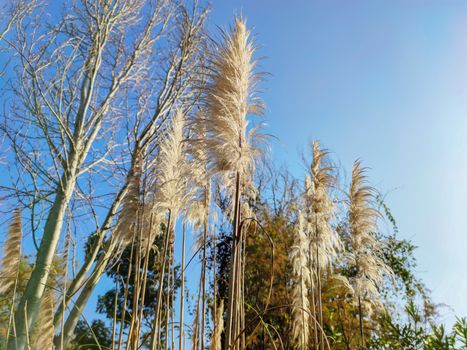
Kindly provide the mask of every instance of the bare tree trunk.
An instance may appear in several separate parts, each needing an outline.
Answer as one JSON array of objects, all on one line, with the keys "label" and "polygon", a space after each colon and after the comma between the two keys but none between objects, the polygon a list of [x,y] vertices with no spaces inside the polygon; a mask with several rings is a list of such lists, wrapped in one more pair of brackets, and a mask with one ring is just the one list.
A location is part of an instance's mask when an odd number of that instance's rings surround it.
[{"label": "bare tree trunk", "polygon": [[16,337],[10,336],[8,343],[7,350],[23,350],[26,346],[28,342],[28,335],[37,316],[41,299],[47,282],[52,262],[60,236],[66,209],[71,198],[76,179],[75,174],[63,175],[62,183],[64,184],[64,188],[58,190],[54,203],[49,213],[44,229],[44,234],[39,249],[34,268],[23,295],[20,302],[15,318]]},{"label": "bare tree trunk", "polygon": [[[74,294],[79,290],[85,280],[87,274],[96,260],[98,254],[102,247],[104,236],[108,229],[113,218],[115,217],[124,197],[127,192],[129,176],[127,177],[124,184],[116,196],[110,208],[109,209],[100,229],[96,232],[98,237],[92,247],[89,255],[87,255],[85,261],[78,272],[70,283],[66,291],[65,295],[56,312],[54,318],[54,326],[57,327],[64,317],[64,312]],[[109,240],[103,249],[107,250],[109,249],[110,241]],[[134,166],[134,161],[133,159],[131,170]],[[136,149],[132,154],[136,154]]]},{"label": "bare tree trunk", "polygon": [[[30,174],[32,181],[20,181],[27,190],[11,189],[18,197],[25,196],[34,203],[41,202],[48,211],[32,216],[44,229],[34,267],[18,307],[13,324],[16,334],[8,339],[7,350],[24,350],[28,342],[28,335],[37,318],[39,303],[45,288],[66,215],[73,215],[71,208],[82,199],[82,206],[89,210],[90,216],[95,214],[91,191],[98,186],[90,171],[98,164],[113,165],[109,171],[122,170],[120,160],[114,161],[112,149],[125,145],[145,148],[153,146],[160,127],[170,118],[176,105],[188,109],[198,100],[192,89],[194,83],[199,84],[200,78],[196,71],[204,38],[203,28],[206,11],[199,11],[195,2],[192,13],[181,4],[174,5],[167,1],[66,1],[74,15],[65,14],[50,25],[36,19],[38,13],[32,13],[31,21],[6,22],[6,28],[0,28],[0,37],[14,52],[18,62],[13,71],[17,72],[18,83],[13,92],[19,100],[14,102],[4,130],[10,140],[17,158],[25,158],[25,163],[18,162],[19,173]],[[67,287],[54,318],[55,326],[62,321],[72,297],[80,289],[93,265],[110,226],[117,213],[123,190],[118,195],[103,225],[96,224],[98,242],[78,274]],[[64,325],[64,338],[70,333],[106,265],[106,261],[95,269],[78,298]],[[151,111],[145,103],[141,110],[115,114],[114,107],[120,110],[133,87],[138,86],[137,98],[155,100],[156,107]],[[14,18],[31,13],[36,1],[20,0]],[[88,193],[75,185],[87,172],[89,182]],[[159,48],[156,42],[170,33],[170,43]],[[10,28],[15,28],[15,40],[7,40],[6,35]],[[114,129],[120,127],[120,122],[128,126],[125,135]],[[160,66],[153,57],[166,57],[167,62]]]}]

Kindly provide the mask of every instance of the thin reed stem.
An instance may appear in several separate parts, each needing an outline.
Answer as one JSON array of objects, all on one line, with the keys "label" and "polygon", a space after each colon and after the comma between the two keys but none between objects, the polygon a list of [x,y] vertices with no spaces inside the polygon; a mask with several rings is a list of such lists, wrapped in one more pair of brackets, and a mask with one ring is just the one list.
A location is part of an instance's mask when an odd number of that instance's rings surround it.
[{"label": "thin reed stem", "polygon": [[234,338],[236,340],[238,328],[238,307],[237,292],[238,283],[237,273],[238,267],[238,251],[239,225],[240,219],[239,221],[240,212],[239,214],[240,198],[240,175],[237,171],[236,176],[235,196],[234,205],[233,230],[232,240],[231,257],[231,267],[229,283],[229,296],[228,300],[229,304],[227,314],[227,321],[225,346],[225,350],[230,350]]},{"label": "thin reed stem", "polygon": [[359,319],[359,324],[360,338],[361,348],[362,350],[365,349],[365,339],[364,334],[363,317],[363,313],[361,299],[362,298],[358,297],[358,301]]},{"label": "thin reed stem", "polygon": [[129,267],[127,276],[126,283],[124,286],[124,297],[122,314],[122,318],[120,324],[119,336],[118,345],[118,350],[120,350],[122,345],[123,339],[123,332],[125,324],[126,314],[126,307],[128,299],[129,286],[130,282],[130,277],[132,269],[132,265],[135,241],[135,237],[133,235],[133,240],[131,246],[129,262]]},{"label": "thin reed stem", "polygon": [[181,275],[181,281],[180,304],[180,311],[179,334],[179,350],[183,350],[184,330],[184,299],[185,297],[184,292],[185,270],[185,250],[186,228],[186,224],[184,221],[183,225],[182,240],[181,263],[182,268]]},{"label": "thin reed stem", "polygon": [[155,320],[154,325],[152,332],[151,346],[151,350],[155,350],[159,343],[159,339],[161,331],[160,326],[160,314],[162,299],[162,294],[164,286],[164,282],[166,263],[166,259],[169,246],[170,238],[171,214],[171,210],[169,210],[168,213],[167,225],[166,229],[166,233],[164,241],[164,248],[163,253],[161,257],[162,261],[162,266],[160,276],[158,296],[156,304]]},{"label": "thin reed stem", "polygon": [[112,350],[116,349],[115,348],[116,331],[117,323],[117,315],[118,305],[119,285],[119,280],[120,262],[119,262],[116,268],[115,288],[114,307],[113,317],[112,324]]}]

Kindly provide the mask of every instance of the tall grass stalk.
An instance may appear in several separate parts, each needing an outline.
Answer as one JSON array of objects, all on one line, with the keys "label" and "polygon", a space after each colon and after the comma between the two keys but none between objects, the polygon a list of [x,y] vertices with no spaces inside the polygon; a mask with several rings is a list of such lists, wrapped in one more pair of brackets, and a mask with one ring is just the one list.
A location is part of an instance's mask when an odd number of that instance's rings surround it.
[{"label": "tall grass stalk", "polygon": [[[160,338],[161,330],[161,307],[164,285],[165,274],[166,266],[166,259],[169,249],[170,238],[172,222],[172,215],[170,210],[168,214],[165,236],[164,239],[164,246],[162,254],[160,257],[161,270],[159,278],[158,290],[158,294],[156,303],[155,316],[154,323],[152,331],[151,350],[159,349]],[[168,336],[167,332],[166,334],[167,338]]]},{"label": "tall grass stalk", "polygon": [[205,114],[201,111],[199,111],[193,123],[193,137],[190,144],[190,152],[192,156],[192,177],[191,181],[197,190],[193,192],[193,198],[187,212],[187,219],[192,223],[194,230],[201,231],[195,239],[195,250],[201,249],[202,253],[200,280],[200,286],[198,299],[201,299],[201,321],[200,334],[201,348],[204,349],[205,344],[206,284],[207,248],[208,230],[211,200],[211,193],[210,189],[211,177],[208,170],[207,165],[206,124]]},{"label": "tall grass stalk", "polygon": [[309,332],[311,324],[310,318],[309,291],[311,287],[311,280],[308,260],[310,247],[309,238],[305,232],[305,220],[301,211],[298,211],[298,222],[296,226],[293,246],[291,247],[290,258],[292,262],[293,270],[292,302],[293,306],[292,315],[293,319],[292,328],[292,336],[298,349],[303,350],[308,349],[309,339]]},{"label": "tall grass stalk", "polygon": [[[164,247],[160,262],[162,267],[160,276],[159,289],[156,305],[155,320],[151,344],[151,349],[158,349],[158,335],[156,335],[156,330],[160,333],[162,294],[164,286],[164,279],[166,268],[170,277],[173,254],[173,248],[175,224],[179,215],[186,206],[190,198],[190,194],[187,190],[187,180],[190,175],[189,168],[186,157],[187,155],[186,143],[184,139],[185,117],[179,109],[173,118],[172,123],[165,138],[161,143],[158,156],[158,167],[156,171],[155,186],[155,190],[156,212],[168,212],[164,242]],[[169,330],[166,323],[166,342],[169,335]],[[171,284],[168,284],[168,293],[170,294]],[[170,318],[170,312],[166,312],[167,318]]]},{"label": "tall grass stalk", "polygon": [[182,237],[181,260],[182,271],[181,272],[180,306],[179,311],[180,309],[179,332],[179,350],[183,350],[184,334],[184,302],[185,296],[184,291],[185,283],[184,285],[185,279],[185,250],[186,228],[186,224],[184,221],[183,228]]},{"label": "tall grass stalk", "polygon": [[[139,318],[137,317],[138,313],[140,296],[141,284],[141,265],[142,253],[144,253],[144,249],[141,246],[142,239],[141,218],[141,212],[139,209],[137,212],[135,232],[139,232],[135,235],[137,238],[135,242],[136,247],[133,278],[132,277],[133,285],[133,300],[131,301],[132,311],[126,345],[125,349],[138,349],[138,336],[137,331]],[[128,272],[131,276],[131,267]]]},{"label": "tall grass stalk", "polygon": [[219,306],[217,309],[214,303],[212,312],[213,318],[213,333],[210,340],[211,340],[209,350],[221,350],[221,336],[224,329],[224,320],[223,316],[224,312],[224,304],[221,299]]},{"label": "tall grass stalk", "polygon": [[[319,322],[320,328],[324,329],[323,314],[322,291],[322,276],[325,271],[331,271],[333,262],[336,258],[338,253],[343,247],[342,243],[338,234],[332,226],[332,220],[334,217],[334,204],[329,194],[330,188],[335,185],[336,179],[333,173],[335,169],[330,164],[328,158],[328,151],[321,149],[319,142],[315,141],[312,145],[312,161],[309,172],[305,182],[304,203],[305,201],[305,211],[307,225],[306,230],[309,236],[310,241],[310,269],[312,284],[315,287],[312,295],[316,295],[315,301],[317,305],[315,312],[315,317]],[[325,345],[325,334],[319,331],[320,337],[319,344],[319,348],[324,349]]]},{"label": "tall grass stalk", "polygon": [[[146,291],[149,263],[151,246],[152,244],[152,240],[147,238],[146,245],[146,250],[144,255],[143,272],[143,279],[140,296],[141,301],[140,306],[139,314],[138,319],[138,327],[136,333],[136,339],[139,339],[140,332],[144,314],[143,315],[144,310]],[[153,232],[153,227],[154,217],[151,213],[150,220],[149,232]],[[137,341],[135,344],[136,345],[135,349],[139,348]]]},{"label": "tall grass stalk", "polygon": [[118,343],[118,345],[117,349],[120,350],[122,346],[123,340],[123,334],[125,325],[126,317],[126,310],[128,299],[130,281],[132,266],[133,256],[135,253],[135,238],[133,238],[133,241],[131,245],[128,272],[126,278],[126,282],[124,282],[124,296],[122,310],[122,318],[120,324]]},{"label": "tall grass stalk", "polygon": [[[195,312],[193,320],[192,333],[191,339],[192,347],[193,350],[198,350],[199,348],[199,313],[200,301],[198,297],[198,301],[196,305]],[[197,295],[200,296],[200,293]]]},{"label": "tall grass stalk", "polygon": [[[242,322],[241,305],[244,299],[240,294],[243,289],[237,287],[242,284],[241,277],[241,257],[239,241],[240,235],[239,229],[240,221],[240,200],[245,191],[250,187],[255,158],[261,152],[261,148],[256,146],[264,140],[264,136],[259,133],[259,127],[248,128],[247,114],[260,114],[263,106],[255,95],[256,84],[260,79],[260,75],[254,72],[256,63],[253,57],[255,50],[243,19],[236,17],[234,28],[228,33],[223,32],[223,40],[216,48],[213,54],[211,72],[206,94],[206,142],[211,170],[222,179],[223,185],[233,201],[233,236],[227,317],[225,349],[231,349],[232,343],[239,333]],[[234,344],[233,349],[241,348],[242,344]]]},{"label": "tall grass stalk", "polygon": [[119,262],[116,268],[116,272],[117,277],[115,279],[115,288],[114,305],[114,309],[112,323],[112,350],[116,349],[115,348],[116,333],[117,325],[117,315],[118,307],[119,287],[120,283],[119,278],[120,264]]},{"label": "tall grass stalk", "polygon": [[348,205],[349,205],[348,218],[351,239],[352,257],[352,263],[356,271],[356,275],[350,279],[357,301],[359,320],[360,346],[364,349],[366,345],[364,327],[364,301],[367,301],[369,305],[378,305],[380,299],[378,288],[383,282],[385,276],[392,276],[392,271],[381,258],[382,243],[374,235],[377,228],[377,220],[380,215],[375,208],[375,202],[374,189],[369,185],[365,175],[366,169],[362,167],[359,161],[355,161],[352,170],[352,179],[349,192]]}]

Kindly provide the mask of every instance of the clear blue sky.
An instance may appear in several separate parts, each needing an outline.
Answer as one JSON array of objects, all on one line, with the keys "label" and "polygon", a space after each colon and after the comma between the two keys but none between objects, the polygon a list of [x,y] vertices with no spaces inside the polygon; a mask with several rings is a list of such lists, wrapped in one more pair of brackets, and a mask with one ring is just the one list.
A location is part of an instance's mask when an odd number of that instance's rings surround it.
[{"label": "clear blue sky", "polygon": [[[273,145],[273,159],[286,162],[297,175],[301,170],[299,152],[306,148],[309,139],[320,139],[348,172],[355,158],[360,158],[370,167],[369,176],[374,185],[382,191],[391,191],[386,199],[398,222],[402,237],[411,239],[418,247],[419,274],[433,292],[434,301],[451,305],[457,315],[467,316],[467,144],[467,1],[375,0],[358,1],[310,0],[295,1],[261,0],[257,1],[213,0],[211,23],[222,26],[231,23],[234,14],[242,14],[256,34],[257,43],[261,45],[262,68],[270,73],[263,96],[266,104],[270,131],[281,140]],[[446,321],[451,322],[454,314],[445,309],[443,313]]]}]

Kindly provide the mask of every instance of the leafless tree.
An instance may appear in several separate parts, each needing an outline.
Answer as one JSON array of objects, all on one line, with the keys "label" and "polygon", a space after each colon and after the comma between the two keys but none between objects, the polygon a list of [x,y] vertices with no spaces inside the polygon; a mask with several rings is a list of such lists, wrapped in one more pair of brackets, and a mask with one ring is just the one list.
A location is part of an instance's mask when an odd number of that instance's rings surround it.
[{"label": "leafless tree", "polygon": [[[148,0],[66,1],[60,15],[45,6],[35,6],[28,16],[22,16],[13,22],[14,39],[2,34],[1,40],[8,45],[12,58],[13,78],[8,80],[9,99],[1,129],[13,151],[12,184],[0,186],[6,198],[17,200],[31,213],[28,227],[38,250],[34,268],[15,315],[16,336],[10,338],[8,349],[26,349],[28,342],[28,333],[36,320],[40,301],[48,282],[50,268],[65,229],[87,238],[92,233],[96,235],[85,261],[67,285],[55,317],[55,327],[62,327],[55,343],[57,348],[63,348],[69,340],[83,308],[118,245],[111,234],[137,163],[151,164],[157,150],[158,141],[176,108],[188,112],[197,102],[203,44],[205,11],[200,11],[196,5],[190,8],[180,2]],[[66,319],[64,311],[74,296],[78,296]]]}]

